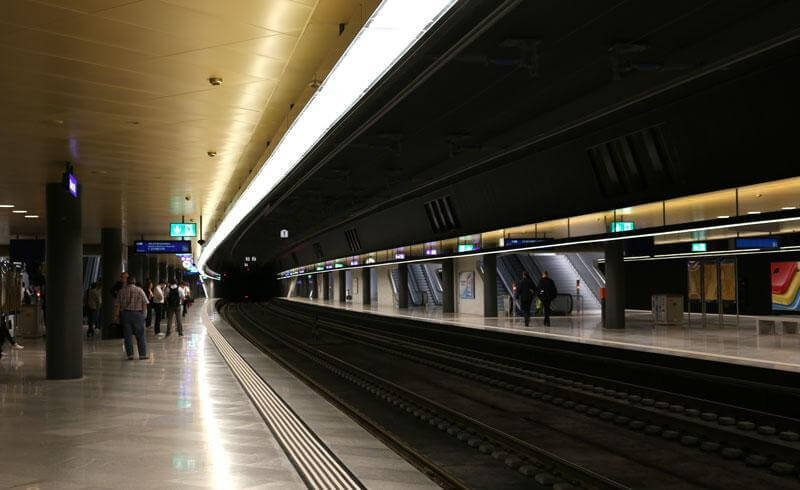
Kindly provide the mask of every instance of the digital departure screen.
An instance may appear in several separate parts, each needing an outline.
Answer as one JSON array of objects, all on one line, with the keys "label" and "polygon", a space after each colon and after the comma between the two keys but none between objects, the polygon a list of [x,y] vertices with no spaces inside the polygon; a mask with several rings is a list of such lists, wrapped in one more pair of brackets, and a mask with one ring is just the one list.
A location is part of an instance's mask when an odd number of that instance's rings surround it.
[{"label": "digital departure screen", "polygon": [[168,254],[191,253],[191,241],[168,241],[135,241],[135,252],[145,254]]}]

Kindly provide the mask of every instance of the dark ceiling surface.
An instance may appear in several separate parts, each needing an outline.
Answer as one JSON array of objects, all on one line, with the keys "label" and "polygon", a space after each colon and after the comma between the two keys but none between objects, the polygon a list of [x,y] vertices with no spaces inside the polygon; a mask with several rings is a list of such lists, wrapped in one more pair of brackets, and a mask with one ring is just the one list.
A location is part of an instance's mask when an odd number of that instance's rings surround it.
[{"label": "dark ceiling surface", "polygon": [[[587,135],[610,139],[609,127],[630,132],[624,121],[676,104],[713,87],[746,82],[747,78],[780,64],[784,71],[796,66],[800,3],[762,0],[688,1],[675,0],[653,2],[574,0],[488,2],[465,0],[428,39],[321,143],[263,205],[218,251],[211,266],[257,254],[262,261],[283,257],[278,267],[294,266],[286,261],[292,251],[307,251],[325,235],[355,227],[414,198],[427,196],[513,163]],[[573,168],[553,155],[544,174],[557,177],[560,163],[576,173],[546,182],[553,194],[596,193],[596,200],[568,211],[608,209],[615,204],[585,160]],[[697,182],[687,187],[678,175],[671,186],[626,198],[640,201],[702,188]],[[362,252],[386,245],[366,229],[360,235]],[[435,233],[413,232],[411,227],[405,236],[402,231],[391,238],[407,237],[409,243],[438,238]],[[401,229],[406,221],[425,221],[421,210],[412,216],[396,210],[393,225]],[[682,121],[693,120],[686,110],[715,111],[719,105],[704,107],[700,98],[682,110]],[[489,221],[499,228],[528,217],[507,213],[509,223],[495,213]],[[322,255],[326,258],[340,257],[351,252],[332,244]],[[736,179],[703,183],[709,189],[729,184]],[[676,141],[684,156],[693,152],[686,142]],[[540,192],[535,172],[530,188],[532,194]],[[290,230],[290,240],[278,238],[282,228]],[[536,215],[560,218],[555,211]],[[479,230],[455,229],[449,235]],[[679,140],[681,128],[673,129]]]}]

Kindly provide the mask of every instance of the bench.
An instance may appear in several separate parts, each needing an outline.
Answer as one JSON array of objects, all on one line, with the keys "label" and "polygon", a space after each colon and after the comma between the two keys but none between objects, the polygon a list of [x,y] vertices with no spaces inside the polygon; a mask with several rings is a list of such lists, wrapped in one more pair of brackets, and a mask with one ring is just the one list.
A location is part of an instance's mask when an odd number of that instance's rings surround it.
[{"label": "bench", "polygon": [[765,316],[763,317],[757,317],[756,321],[757,331],[759,335],[788,334],[798,334],[798,324],[800,324],[800,319],[795,317],[775,316]]}]

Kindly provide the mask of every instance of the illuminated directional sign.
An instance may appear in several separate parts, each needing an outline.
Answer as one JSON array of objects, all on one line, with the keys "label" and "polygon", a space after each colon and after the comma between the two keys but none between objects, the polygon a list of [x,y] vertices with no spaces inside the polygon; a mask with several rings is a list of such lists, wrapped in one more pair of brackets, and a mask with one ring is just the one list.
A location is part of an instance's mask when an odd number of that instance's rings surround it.
[{"label": "illuminated directional sign", "polygon": [[611,233],[621,232],[634,231],[634,221],[612,221],[611,224]]},{"label": "illuminated directional sign", "polygon": [[696,242],[691,244],[691,251],[694,252],[706,252],[707,250],[707,246],[706,242]]},{"label": "illuminated directional sign", "polygon": [[195,223],[170,223],[170,237],[195,237],[197,234],[197,228]]}]

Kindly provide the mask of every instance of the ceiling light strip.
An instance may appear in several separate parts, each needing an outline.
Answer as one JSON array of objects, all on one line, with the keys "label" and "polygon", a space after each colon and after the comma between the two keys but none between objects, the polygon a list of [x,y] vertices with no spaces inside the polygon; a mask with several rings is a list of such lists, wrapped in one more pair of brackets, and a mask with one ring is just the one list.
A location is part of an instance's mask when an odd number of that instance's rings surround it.
[{"label": "ceiling light strip", "polygon": [[198,269],[204,270],[207,262],[219,246],[247,216],[288,174],[320,140],[417,41],[435,22],[455,4],[457,0],[384,0],[368,20],[318,89],[292,124],[273,152],[227,213],[203,249],[198,262]]}]

